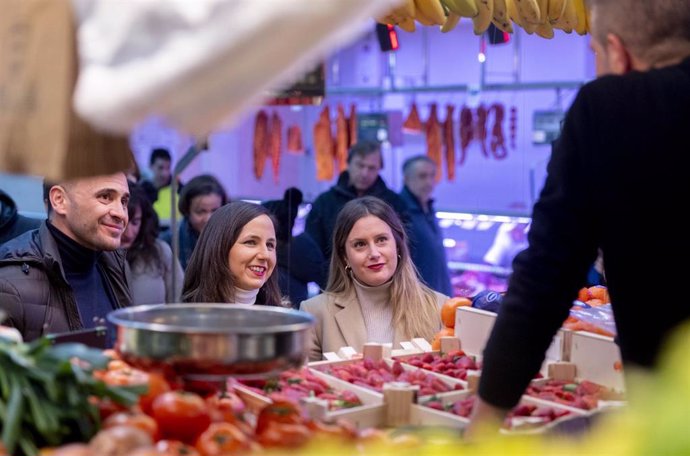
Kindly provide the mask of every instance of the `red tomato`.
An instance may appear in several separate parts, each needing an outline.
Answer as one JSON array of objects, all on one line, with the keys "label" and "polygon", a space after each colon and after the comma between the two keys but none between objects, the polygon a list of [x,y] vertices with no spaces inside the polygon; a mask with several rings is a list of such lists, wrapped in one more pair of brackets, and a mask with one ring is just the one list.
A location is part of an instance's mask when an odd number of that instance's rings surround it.
[{"label": "red tomato", "polygon": [[238,428],[232,424],[228,423],[212,423],[199,437],[196,443],[196,449],[205,456],[219,456],[237,453],[250,448],[248,437]]},{"label": "red tomato", "polygon": [[195,448],[180,441],[176,440],[159,440],[156,445],[156,451],[163,455],[168,456],[201,456],[199,452]]},{"label": "red tomato", "polygon": [[213,421],[216,422],[222,422],[235,423],[244,411],[245,409],[245,404],[235,393],[229,392],[224,392],[222,393],[212,395],[206,398],[206,402]]},{"label": "red tomato", "polygon": [[297,405],[292,402],[284,400],[274,400],[274,403],[268,405],[261,410],[257,418],[256,433],[260,434],[272,422],[286,424],[301,424],[303,421]]},{"label": "red tomato", "polygon": [[152,414],[159,427],[160,434],[164,438],[178,439],[186,443],[193,443],[202,432],[208,428],[211,420],[206,404],[202,398],[197,394],[178,391],[171,391],[162,394],[155,398],[152,405]]},{"label": "red tomato", "polygon": [[257,434],[257,440],[263,447],[297,447],[307,443],[311,436],[311,431],[304,424],[292,424],[273,421],[266,426],[260,434]]},{"label": "red tomato", "polygon": [[148,372],[148,389],[147,393],[141,396],[139,400],[139,404],[143,412],[149,415],[152,415],[152,405],[155,398],[162,394],[171,390],[171,386],[161,373],[157,372]]},{"label": "red tomato", "polygon": [[144,431],[151,436],[154,441],[157,440],[158,434],[158,425],[153,418],[143,413],[131,412],[118,412],[109,416],[103,423],[103,428],[108,428],[121,425],[136,427]]}]

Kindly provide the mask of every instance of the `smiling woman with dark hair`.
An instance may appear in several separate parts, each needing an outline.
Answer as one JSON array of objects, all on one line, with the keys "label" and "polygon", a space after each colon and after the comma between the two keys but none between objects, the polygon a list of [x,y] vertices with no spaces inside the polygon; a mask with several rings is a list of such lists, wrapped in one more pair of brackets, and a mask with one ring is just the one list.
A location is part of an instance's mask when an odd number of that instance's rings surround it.
[{"label": "smiling woman with dark hair", "polygon": [[223,206],[212,215],[201,234],[189,262],[185,275],[182,300],[186,302],[230,303],[245,304],[282,305],[277,276],[273,274],[276,264],[276,225],[269,211],[261,205],[238,201]]}]

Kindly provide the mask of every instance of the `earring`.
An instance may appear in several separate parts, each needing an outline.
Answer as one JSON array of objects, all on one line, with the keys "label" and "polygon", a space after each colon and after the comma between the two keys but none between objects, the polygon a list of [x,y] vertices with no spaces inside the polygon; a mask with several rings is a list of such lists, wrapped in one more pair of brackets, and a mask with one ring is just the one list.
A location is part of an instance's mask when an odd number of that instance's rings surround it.
[{"label": "earring", "polygon": [[347,273],[351,272],[352,269],[350,265],[348,264],[346,264],[345,267],[346,272],[349,272]]},{"label": "earring", "polygon": [[401,260],[401,256],[398,252],[397,258],[398,256],[398,260]]}]

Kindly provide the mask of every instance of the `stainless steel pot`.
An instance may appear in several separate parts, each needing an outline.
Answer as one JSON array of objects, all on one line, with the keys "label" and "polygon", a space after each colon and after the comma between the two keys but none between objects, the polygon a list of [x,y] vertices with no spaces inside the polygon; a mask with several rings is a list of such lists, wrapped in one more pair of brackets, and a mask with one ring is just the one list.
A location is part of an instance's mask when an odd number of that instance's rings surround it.
[{"label": "stainless steel pot", "polygon": [[275,374],[286,369],[303,365],[306,360],[311,327],[314,321],[312,316],[304,312],[274,307],[231,304],[206,304],[190,303],[130,307],[111,312],[107,317],[117,328],[117,339],[115,347],[126,362],[144,369],[158,368],[164,370],[168,375],[180,378],[215,378],[231,376],[244,377]]}]

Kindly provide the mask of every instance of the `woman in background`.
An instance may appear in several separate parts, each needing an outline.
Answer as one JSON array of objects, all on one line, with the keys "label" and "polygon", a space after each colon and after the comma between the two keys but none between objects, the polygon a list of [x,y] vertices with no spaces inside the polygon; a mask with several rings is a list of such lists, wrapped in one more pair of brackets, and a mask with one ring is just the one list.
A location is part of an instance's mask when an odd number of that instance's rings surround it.
[{"label": "woman in background", "polygon": [[[130,197],[128,205],[129,222],[121,238],[121,248],[127,249],[127,259],[131,272],[130,288],[134,305],[168,303],[179,301],[183,278],[183,272],[178,260],[173,257],[170,247],[164,242],[157,239],[158,219],[143,189],[138,184],[130,183]],[[173,274],[175,278],[175,289],[173,290]]]},{"label": "woman in background", "polygon": [[349,201],[338,215],[335,226],[328,284],[325,293],[303,302],[300,308],[315,316],[316,322],[312,335],[310,361],[321,360],[323,352],[335,351],[344,346],[350,346],[361,352],[363,344],[368,342],[391,343],[397,349],[400,342],[418,337],[431,340],[440,327],[440,308],[447,297],[430,289],[422,283],[410,258],[405,231],[399,217],[389,205],[378,198],[368,196]]},{"label": "woman in background", "polygon": [[[178,207],[183,216],[178,228],[179,238],[179,250],[178,255],[181,266],[185,270],[201,233],[208,222],[212,214],[222,206],[226,204],[229,200],[224,189],[218,180],[211,175],[205,174],[193,178],[185,185],[181,192]],[[172,233],[170,229],[159,236],[172,247]]]},{"label": "woman in background", "polygon": [[223,206],[213,214],[201,234],[189,262],[185,275],[182,300],[185,302],[283,305],[278,285],[277,275],[273,274],[276,264],[276,230],[275,223],[268,210],[262,206],[242,201],[238,201]]}]

